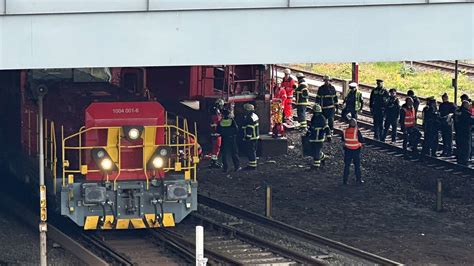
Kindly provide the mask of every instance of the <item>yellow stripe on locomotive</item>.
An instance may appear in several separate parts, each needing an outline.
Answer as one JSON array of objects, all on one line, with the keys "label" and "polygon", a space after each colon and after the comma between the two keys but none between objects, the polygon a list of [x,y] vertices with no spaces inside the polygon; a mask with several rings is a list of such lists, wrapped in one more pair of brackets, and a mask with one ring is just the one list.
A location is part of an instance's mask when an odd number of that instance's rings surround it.
[{"label": "yellow stripe on locomotive", "polygon": [[[167,124],[167,115],[165,111],[162,124],[154,120],[152,124],[144,122],[139,126],[124,125],[120,126],[86,126],[70,136],[62,138],[63,178],[61,193],[61,213],[86,230],[127,229],[155,228],[173,226],[181,221],[191,212],[197,209],[197,193],[196,166],[199,160],[196,128],[192,134],[188,129],[187,121],[176,118],[176,125]],[[150,108],[159,103],[146,103],[116,103],[132,105],[132,111],[140,108]],[[140,121],[128,115],[124,117],[114,118],[110,121],[126,122],[129,118],[135,122]]]}]

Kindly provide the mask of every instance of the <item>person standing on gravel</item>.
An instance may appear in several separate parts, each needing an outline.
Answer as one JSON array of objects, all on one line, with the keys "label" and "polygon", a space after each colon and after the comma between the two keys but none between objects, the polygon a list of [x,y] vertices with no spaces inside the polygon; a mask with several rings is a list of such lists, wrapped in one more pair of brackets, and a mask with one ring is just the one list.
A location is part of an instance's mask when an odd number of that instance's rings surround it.
[{"label": "person standing on gravel", "polygon": [[423,143],[422,154],[433,156],[437,156],[436,152],[438,147],[439,138],[438,134],[440,117],[437,108],[437,104],[435,99],[433,96],[427,98],[428,102],[426,107],[423,110],[423,123],[424,139]]},{"label": "person standing on gravel", "polygon": [[248,103],[244,105],[245,115],[243,121],[242,128],[244,132],[244,143],[249,161],[248,165],[246,169],[249,170],[255,170],[257,167],[257,159],[256,155],[257,147],[257,142],[259,138],[259,119],[257,115],[254,111],[255,109],[253,105]]},{"label": "person standing on gravel", "polygon": [[298,86],[295,91],[296,98],[297,114],[299,125],[299,129],[302,130],[307,130],[306,111],[309,104],[310,106],[309,97],[308,85],[305,80],[305,75],[302,73],[298,73],[297,76],[298,82]]},{"label": "person standing on gravel", "polygon": [[384,87],[384,81],[380,79],[376,79],[377,85],[372,91],[370,95],[370,101],[369,106],[373,117],[374,135],[375,139],[380,140],[382,139],[383,125],[385,106],[387,102],[389,95],[388,91]]},{"label": "person standing on gravel", "polygon": [[331,132],[326,119],[322,113],[322,107],[318,104],[313,105],[313,111],[314,113],[311,120],[309,130],[309,141],[311,145],[313,154],[313,162],[312,169],[318,169],[325,160],[325,155],[323,151],[322,152],[324,141],[331,141],[332,135],[331,137]]},{"label": "person standing on gravel", "polygon": [[211,142],[212,146],[211,155],[211,159],[210,168],[221,168],[222,165],[219,163],[218,158],[220,151],[222,139],[217,132],[217,127],[219,123],[222,118],[221,111],[223,108],[225,103],[224,100],[219,98],[215,103],[210,109],[211,121],[210,125],[211,133]]},{"label": "person standing on gravel", "polygon": [[343,184],[347,186],[350,169],[351,164],[354,163],[356,179],[356,183],[360,184],[364,183],[364,182],[361,176],[360,155],[364,140],[363,136],[357,126],[357,121],[352,118],[349,121],[349,127],[344,130],[343,138],[344,144],[344,163]]},{"label": "person standing on gravel", "polygon": [[440,129],[442,137],[443,145],[443,151],[442,156],[448,157],[452,155],[453,129],[453,121],[454,121],[453,117],[457,109],[455,104],[449,101],[449,97],[447,93],[442,94],[442,102],[439,106],[440,119]]},{"label": "person standing on gravel", "polygon": [[282,82],[281,83],[281,87],[283,87],[286,91],[286,99],[284,103],[284,112],[285,124],[291,126],[293,125],[293,112],[292,108],[293,98],[294,89],[297,87],[296,82],[291,76],[291,70],[289,69],[285,69],[284,72],[284,77]]},{"label": "person standing on gravel", "polygon": [[238,154],[238,151],[236,142],[236,138],[238,134],[238,126],[234,119],[230,116],[230,112],[228,109],[224,109],[222,112],[223,117],[218,126],[217,131],[220,135],[222,139],[221,153],[221,157],[223,166],[223,170],[226,174],[228,170],[228,156],[230,155],[232,159],[234,167],[234,171],[238,172],[237,171],[241,170]]},{"label": "person standing on gravel", "polygon": [[316,102],[320,104],[322,108],[322,113],[324,117],[328,120],[328,124],[332,134],[334,127],[334,119],[337,103],[338,105],[338,100],[335,87],[330,83],[331,79],[328,75],[323,77],[324,84],[319,87],[316,98]]},{"label": "person standing on gravel", "polygon": [[[411,98],[412,98],[413,102],[413,106],[415,110],[415,118],[417,118],[417,114],[420,103],[420,101],[419,99],[415,94],[413,90],[408,90],[407,92],[407,96]],[[415,119],[415,123],[416,125],[416,121]]]},{"label": "person standing on gravel", "polygon": [[472,107],[468,101],[463,101],[461,106],[456,112],[455,121],[456,137],[456,155],[458,164],[467,165],[468,162],[471,155],[471,130],[474,123],[474,115],[473,117],[470,108]]},{"label": "person standing on gravel", "polygon": [[400,124],[403,134],[403,149],[406,153],[408,145],[409,143],[412,148],[413,153],[418,154],[418,146],[421,135],[420,131],[416,127],[416,113],[415,109],[413,105],[413,100],[411,97],[407,97],[400,111]]},{"label": "person standing on gravel", "polygon": [[343,119],[349,119],[348,114],[351,114],[351,118],[357,119],[357,116],[358,112],[362,110],[363,104],[362,93],[357,90],[357,83],[353,82],[352,81],[349,85],[350,90],[344,100],[344,107],[341,115]]},{"label": "person standing on gravel", "polygon": [[387,135],[390,128],[391,126],[391,141],[393,144],[396,140],[397,132],[397,127],[400,110],[400,105],[399,100],[396,95],[397,93],[396,89],[390,89],[389,92],[389,97],[386,106],[384,126],[384,130],[382,136],[381,141],[385,141],[385,139]]}]

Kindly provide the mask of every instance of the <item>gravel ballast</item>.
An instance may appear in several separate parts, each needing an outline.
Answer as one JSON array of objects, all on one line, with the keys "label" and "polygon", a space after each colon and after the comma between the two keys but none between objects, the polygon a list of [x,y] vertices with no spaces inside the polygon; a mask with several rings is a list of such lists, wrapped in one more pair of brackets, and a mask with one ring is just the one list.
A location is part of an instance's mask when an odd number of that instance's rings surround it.
[{"label": "gravel ballast", "polygon": [[[362,173],[366,183],[360,186],[353,182],[346,186],[342,185],[343,158],[340,140],[336,139],[331,143],[326,143],[324,149],[328,159],[322,169],[315,171],[308,170],[312,158],[302,156],[299,133],[289,133],[289,144],[295,147],[290,150],[288,155],[260,158],[258,170],[226,174],[218,169],[209,169],[203,161],[199,174],[200,192],[228,203],[263,214],[265,186],[270,184],[273,189],[273,218],[315,233],[403,263],[470,264],[474,263],[474,224],[474,181],[428,167],[424,163],[410,161],[384,152],[364,147],[362,155]],[[443,178],[444,194],[444,211],[435,212],[436,200],[436,178]],[[351,171],[353,181],[353,167]]]},{"label": "gravel ballast", "polygon": [[[39,247],[39,231],[38,231],[26,226],[16,219],[3,209],[0,209],[0,240],[2,244],[0,246],[0,265],[9,265],[13,264],[18,265],[39,265],[40,260]],[[84,263],[71,254],[60,247],[55,245],[50,241],[48,241],[48,265],[84,265]]]}]

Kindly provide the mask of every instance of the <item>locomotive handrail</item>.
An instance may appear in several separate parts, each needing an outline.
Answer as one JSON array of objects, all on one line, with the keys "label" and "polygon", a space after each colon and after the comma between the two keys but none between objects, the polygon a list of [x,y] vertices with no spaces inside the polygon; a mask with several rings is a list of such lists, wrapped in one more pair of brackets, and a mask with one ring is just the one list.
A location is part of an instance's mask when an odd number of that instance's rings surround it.
[{"label": "locomotive handrail", "polygon": [[[57,175],[57,150],[56,127],[54,121],[45,117],[43,120],[44,130],[42,139],[39,138],[39,117],[37,111],[32,109],[31,107],[24,107],[24,118],[22,118],[28,122],[24,124],[22,122],[22,127],[27,134],[21,136],[21,143],[23,151],[29,155],[27,156],[39,156],[38,151],[39,142],[44,142],[44,165],[50,172],[48,176],[54,180],[53,185],[54,193],[56,193],[56,182],[55,182]],[[35,124],[32,118],[33,116],[37,118]],[[33,142],[36,142],[36,149],[33,148]]]},{"label": "locomotive handrail", "polygon": [[[184,160],[184,165],[180,166],[178,171],[189,171],[193,172],[193,179],[196,180],[196,165],[198,161],[198,144],[196,140],[196,135],[189,132],[186,119],[183,120],[183,128],[179,127],[179,120],[177,117],[176,125],[171,125],[167,123],[163,125],[147,126],[147,128],[158,129],[164,129],[165,133],[164,137],[165,143],[161,144],[155,144],[121,145],[122,135],[118,134],[118,140],[115,146],[118,150],[117,159],[117,173],[114,179],[114,189],[116,186],[116,182],[122,171],[126,172],[143,170],[147,184],[147,189],[149,185],[148,169],[146,167],[146,163],[144,162],[143,168],[127,169],[122,169],[121,164],[121,149],[150,148],[156,148],[160,146],[176,147],[176,157],[173,163],[182,163]],[[82,150],[91,150],[95,148],[110,148],[111,146],[105,145],[83,146],[82,139],[82,134],[92,131],[99,130],[109,130],[117,129],[119,130],[123,127],[117,126],[111,126],[109,127],[92,127],[88,128],[82,127],[77,132],[65,137],[62,128],[62,170],[63,186],[66,186],[66,174],[75,174],[82,173],[81,169],[65,169],[69,166],[69,162],[66,158],[66,151],[71,150],[78,150],[79,157],[78,159],[80,168],[82,164]],[[176,165],[172,166],[172,161],[170,157],[167,167],[160,169],[165,172],[176,170]],[[67,142],[78,137],[78,146],[66,146]],[[174,129],[177,143],[171,143],[171,133]],[[96,173],[101,172],[101,169],[86,169],[90,173]],[[180,147],[184,156],[179,156]],[[109,181],[109,176],[106,174],[107,181]],[[194,154],[190,151],[194,147]],[[185,143],[179,143],[181,139]],[[194,140],[194,143],[189,142]]]}]

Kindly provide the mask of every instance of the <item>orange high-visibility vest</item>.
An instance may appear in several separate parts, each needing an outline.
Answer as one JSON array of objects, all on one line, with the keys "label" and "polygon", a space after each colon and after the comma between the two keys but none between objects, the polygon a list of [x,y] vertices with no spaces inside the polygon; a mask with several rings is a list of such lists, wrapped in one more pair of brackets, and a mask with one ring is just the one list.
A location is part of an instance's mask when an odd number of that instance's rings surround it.
[{"label": "orange high-visibility vest", "polygon": [[415,115],[415,111],[413,107],[411,108],[404,108],[405,114],[405,119],[404,123],[405,127],[414,127],[415,125],[415,120],[416,122]]},{"label": "orange high-visibility vest", "polygon": [[361,146],[362,148],[362,143],[359,142],[358,137],[358,132],[357,128],[353,127],[349,127],[344,130],[344,133],[345,147],[349,149],[354,150],[359,149]]}]

